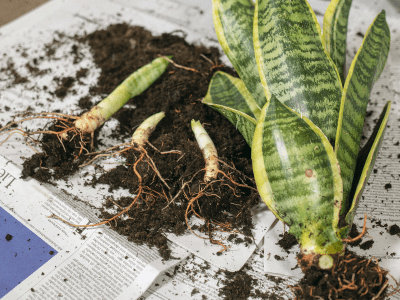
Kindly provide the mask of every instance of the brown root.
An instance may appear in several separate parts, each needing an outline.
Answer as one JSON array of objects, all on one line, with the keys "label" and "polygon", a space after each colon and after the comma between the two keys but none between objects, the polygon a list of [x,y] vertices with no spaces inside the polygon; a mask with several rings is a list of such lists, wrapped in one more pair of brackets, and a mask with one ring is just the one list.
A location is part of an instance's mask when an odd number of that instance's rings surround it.
[{"label": "brown root", "polygon": [[129,147],[127,147],[117,151],[112,151],[114,150],[125,146],[129,146],[131,144],[129,143],[124,143],[109,148],[104,150],[88,153],[85,155],[91,156],[95,155],[90,160],[79,166],[79,167],[83,167],[92,164],[92,162],[101,157],[107,157],[119,155],[126,151],[127,151],[131,148]]},{"label": "brown root", "polygon": [[136,174],[138,178],[139,182],[139,187],[137,195],[134,198],[130,205],[114,216],[113,217],[101,222],[95,224],[83,225],[73,224],[53,214],[48,218],[54,218],[58,219],[67,224],[73,227],[85,228],[88,227],[96,227],[101,225],[110,223],[111,221],[115,220],[125,213],[129,211],[133,205],[137,202],[142,193],[143,189],[142,184],[141,186],[142,178],[136,168],[137,164],[142,160],[145,155],[143,152],[142,154],[133,167],[134,171]]},{"label": "brown root", "polygon": [[344,242],[350,243],[358,240],[362,238],[365,234],[367,229],[366,225],[367,217],[367,213],[365,213],[364,220],[363,229],[362,231],[357,237],[348,239],[343,239]]},{"label": "brown root", "polygon": [[180,65],[176,63],[172,60],[169,58],[168,57],[159,55],[159,57],[162,57],[168,61],[176,67],[182,69],[190,71],[197,73],[201,73],[198,70],[191,68]]},{"label": "brown root", "polygon": [[[0,129],[0,136],[8,134],[5,140],[0,143],[0,146],[10,138],[10,136],[16,133],[22,134],[27,141],[28,137],[36,143],[40,143],[35,139],[30,136],[36,135],[43,134],[55,134],[62,144],[62,140],[66,140],[68,137],[68,133],[72,132],[76,135],[80,135],[82,140],[82,133],[74,127],[71,127],[66,124],[77,118],[76,116],[72,116],[64,114],[56,113],[25,113],[23,114],[18,114],[14,116],[13,120],[6,125]],[[61,129],[60,131],[48,130],[40,130],[29,132],[18,128],[8,129],[16,126],[21,123],[37,119],[50,119],[60,123],[57,125],[56,123],[55,127]],[[20,117],[25,117],[19,120],[14,119]],[[29,142],[26,143],[32,148]]]}]

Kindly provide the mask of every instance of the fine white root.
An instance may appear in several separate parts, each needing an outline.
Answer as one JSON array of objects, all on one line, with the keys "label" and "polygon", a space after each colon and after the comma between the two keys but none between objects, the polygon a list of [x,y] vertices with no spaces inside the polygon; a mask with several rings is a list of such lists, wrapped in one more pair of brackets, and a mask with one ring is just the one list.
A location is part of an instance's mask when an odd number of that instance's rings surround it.
[{"label": "fine white root", "polygon": [[150,135],[155,129],[158,123],[165,117],[165,113],[164,112],[160,112],[160,113],[155,114],[146,119],[135,131],[132,136],[131,145],[133,146],[136,144],[139,148],[144,146],[145,144],[148,140]]},{"label": "fine white root", "polygon": [[82,132],[88,132],[90,133],[94,131],[98,128],[126,103],[131,98],[140,94],[145,90],[163,74],[169,64],[168,58],[172,57],[159,57],[133,73],[128,77],[107,97],[89,111],[85,113],[75,121],[75,127]]},{"label": "fine white root", "polygon": [[191,123],[192,130],[196,138],[196,140],[203,154],[205,162],[205,167],[206,173],[205,171],[204,182],[208,182],[217,178],[218,172],[219,171],[218,156],[217,151],[214,144],[209,136],[199,121],[192,120]]}]

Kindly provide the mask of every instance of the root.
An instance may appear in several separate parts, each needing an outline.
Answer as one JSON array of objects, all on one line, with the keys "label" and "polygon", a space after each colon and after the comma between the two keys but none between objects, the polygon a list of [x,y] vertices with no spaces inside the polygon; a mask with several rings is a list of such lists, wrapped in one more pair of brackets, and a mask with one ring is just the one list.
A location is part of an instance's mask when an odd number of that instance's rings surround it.
[{"label": "root", "polygon": [[[30,144],[28,141],[28,138],[32,139],[35,143],[40,143],[32,137],[33,135],[44,134],[52,134],[56,135],[62,146],[65,152],[66,150],[64,146],[63,141],[68,139],[68,133],[73,132],[73,136],[71,140],[76,136],[79,135],[81,139],[81,148],[79,154],[83,150],[87,150],[84,146],[85,142],[83,140],[83,133],[74,127],[70,127],[64,123],[79,118],[77,117],[64,114],[56,113],[25,113],[14,116],[13,120],[5,126],[0,129],[0,136],[8,134],[8,135],[4,140],[0,142],[0,146],[4,144],[13,134],[18,133],[24,137],[26,142],[28,146],[38,153]],[[19,128],[9,129],[9,128],[23,122],[29,121],[35,119],[49,119],[60,122],[63,126],[56,126],[64,129],[60,131],[44,130],[29,132]],[[20,117],[24,117],[23,119],[15,121],[15,119]],[[92,139],[91,143],[93,143],[93,135]]]},{"label": "root", "polygon": [[205,56],[206,55],[200,54],[201,57],[207,61],[211,63],[210,64],[213,66],[210,69],[211,72],[214,68],[218,68],[226,66],[223,64],[218,65],[217,62],[214,62],[210,59]]},{"label": "root", "polygon": [[4,143],[14,134],[20,134],[24,137],[27,144],[34,152],[39,153],[37,150],[32,147],[28,140],[28,138],[32,139],[35,143],[39,143],[36,140],[29,136],[27,136],[26,132],[20,129],[14,129],[7,132],[15,131],[11,133],[10,133],[5,140],[4,140],[0,143],[0,147]]},{"label": "root", "polygon": [[[211,224],[216,226],[216,229],[222,232],[232,232],[231,224],[229,222],[223,223],[219,222],[215,220],[205,220],[205,218],[201,216],[201,210],[199,214],[195,209],[194,204],[197,200],[203,196],[212,196],[220,198],[218,195],[212,192],[206,192],[209,188],[213,189],[212,186],[216,184],[223,186],[228,186],[229,190],[230,188],[235,197],[241,197],[236,194],[235,186],[257,190],[249,186],[244,184],[240,184],[233,180],[233,178],[222,171],[218,170],[218,173],[222,174],[224,178],[230,181],[234,186],[224,183],[220,183],[224,180],[218,179],[208,182],[204,182],[204,187],[201,188],[200,191],[195,194],[188,202],[185,213],[185,222],[188,228],[192,233],[201,238],[210,240],[211,243],[220,245],[223,248],[217,252],[221,253],[229,249],[222,242],[213,238],[212,233],[210,229]],[[195,233],[189,224],[189,213],[191,212],[200,219],[207,222],[208,238],[202,237]],[[178,193],[173,199],[173,200],[180,194],[184,191],[185,187],[189,185],[189,184],[199,172],[204,170],[200,170],[187,182],[184,183]],[[167,206],[170,204],[168,202]]]},{"label": "root", "polygon": [[367,217],[367,213],[365,213],[364,220],[363,230],[362,231],[357,237],[349,239],[344,239],[341,241],[349,243],[352,242],[356,241],[362,238],[365,234],[367,229],[366,225]]},{"label": "root", "polygon": [[[362,298],[378,300],[388,287],[389,281],[386,277],[389,273],[380,267],[377,259],[373,257],[367,261],[366,259],[363,260],[358,257],[351,258],[351,253],[340,259],[329,272],[321,271],[320,280],[314,283],[311,283],[307,281],[290,288],[295,295],[295,299],[309,299],[309,297],[317,299],[323,299],[319,296],[327,295],[327,299],[340,299],[348,297],[356,299]],[[324,293],[316,296],[316,291]],[[301,293],[296,290],[300,287]],[[324,278],[321,274],[325,274]],[[315,289],[318,285],[319,288]],[[399,291],[398,289],[395,293]]]},{"label": "root", "polygon": [[257,192],[259,191],[257,189],[250,186],[244,184],[240,184],[234,181],[231,176],[229,176],[222,171],[220,170],[218,170],[218,173],[222,174],[224,176],[235,185],[240,187],[247,188],[251,189]]},{"label": "root", "polygon": [[155,163],[154,162],[150,157],[147,152],[143,147],[140,147],[140,151],[144,151],[145,154],[147,158],[150,162],[151,163],[148,163],[153,170],[168,189],[170,189],[169,185],[167,184],[156,167]]},{"label": "root", "polygon": [[180,65],[176,63],[172,60],[165,56],[158,55],[160,56],[158,57],[162,57],[168,61],[176,67],[179,68],[201,74],[202,73],[197,70],[192,68],[191,68]]},{"label": "root", "polygon": [[218,240],[213,239],[212,236],[211,230],[210,227],[210,223],[208,220],[207,225],[208,230],[209,238],[212,244],[217,244],[223,247],[224,248],[217,252],[220,253],[221,253],[227,250],[229,248],[227,247],[223,244],[223,243]]},{"label": "root", "polygon": [[134,171],[138,178],[139,183],[139,187],[137,195],[135,197],[129,206],[128,206],[123,210],[111,218],[101,222],[95,224],[83,225],[73,224],[53,214],[48,218],[55,218],[73,227],[83,228],[90,227],[94,227],[109,223],[114,220],[115,220],[123,214],[129,211],[131,208],[137,201],[141,195],[143,190],[142,183],[142,178],[136,168],[137,164],[144,158],[145,154],[143,152],[142,154],[139,158],[135,163],[133,167]]},{"label": "root", "polygon": [[377,295],[370,300],[377,300],[381,294],[386,288],[388,285],[389,281],[387,280],[384,285],[383,285],[381,289]]},{"label": "root", "polygon": [[184,188],[190,184],[188,183],[191,183],[198,173],[202,171],[203,170],[200,170],[196,172],[189,181],[183,183],[180,189],[176,195],[174,196],[162,210],[166,209],[170,204],[174,202],[177,197],[183,192],[184,192]]},{"label": "root", "polygon": [[398,289],[387,295],[387,297],[389,297],[399,292],[400,292],[400,288],[398,288]]},{"label": "root", "polygon": [[[5,126],[1,128],[0,127],[0,132],[17,124],[27,121],[37,119],[51,119],[56,120],[63,121],[67,122],[70,119],[75,119],[79,117],[58,113],[47,113],[43,112],[45,113],[24,113],[15,115],[12,121]],[[19,118],[20,117],[24,117],[23,119],[16,121],[15,122],[15,118]]]},{"label": "root", "polygon": [[232,162],[232,165],[234,166],[231,166],[222,160],[220,159],[218,159],[218,162],[222,164],[226,167],[236,172],[240,173],[240,175],[244,177],[244,178],[253,182],[256,182],[253,180],[255,179],[248,176],[236,169],[236,168],[233,164]]},{"label": "root", "polygon": [[122,153],[127,151],[131,149],[130,147],[126,148],[123,149],[115,152],[107,153],[108,152],[121,147],[130,145],[130,143],[123,143],[104,150],[90,153],[85,154],[88,155],[92,155],[96,154],[96,156],[91,159],[87,162],[79,166],[79,167],[83,167],[89,165],[98,158],[101,157],[105,157],[114,156]]}]

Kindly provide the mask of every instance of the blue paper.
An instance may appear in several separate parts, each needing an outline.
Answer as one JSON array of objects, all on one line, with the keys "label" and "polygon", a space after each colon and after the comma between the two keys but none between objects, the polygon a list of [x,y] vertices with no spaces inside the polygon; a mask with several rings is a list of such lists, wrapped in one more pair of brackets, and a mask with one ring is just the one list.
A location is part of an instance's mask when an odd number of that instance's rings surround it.
[{"label": "blue paper", "polygon": [[38,236],[25,226],[3,209],[0,206],[0,299],[4,296],[48,261],[57,254],[57,251],[49,245]]}]

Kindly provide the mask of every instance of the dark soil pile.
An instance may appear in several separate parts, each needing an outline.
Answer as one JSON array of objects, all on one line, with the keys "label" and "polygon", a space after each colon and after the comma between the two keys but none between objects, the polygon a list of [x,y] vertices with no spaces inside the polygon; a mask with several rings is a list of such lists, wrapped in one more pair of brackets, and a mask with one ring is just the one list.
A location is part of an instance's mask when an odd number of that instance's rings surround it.
[{"label": "dark soil pile", "polygon": [[[173,34],[154,36],[148,31],[140,27],[131,27],[126,24],[117,24],[82,37],[75,37],[71,54],[76,56],[82,42],[89,44],[96,64],[101,70],[97,85],[90,88],[90,95],[80,99],[78,105],[86,111],[91,105],[90,97],[99,95],[103,98],[110,93],[132,72],[149,63],[160,55],[172,55],[174,63],[170,64],[166,72],[147,90],[133,99],[113,116],[120,122],[111,136],[124,143],[146,118],[161,111],[165,111],[165,117],[150,138],[151,145],[146,146],[144,150],[132,149],[123,153],[124,163],[88,183],[94,187],[99,183],[108,184],[110,191],[120,188],[127,189],[133,194],[141,194],[136,198],[108,199],[101,216],[106,220],[113,216],[106,208],[114,208],[120,212],[136,201],[126,214],[112,223],[115,230],[136,242],[158,247],[162,256],[168,260],[170,254],[165,233],[184,234],[187,230],[187,220],[195,214],[203,223],[193,226],[199,234],[226,249],[220,241],[213,239],[215,230],[240,232],[249,237],[240,240],[248,244],[252,243],[251,234],[252,225],[250,209],[260,200],[253,179],[250,148],[234,126],[216,111],[201,103],[201,99],[205,96],[213,73],[220,70],[236,75],[235,71],[222,65],[219,59],[220,55],[218,49],[188,44],[183,37]],[[98,130],[93,141],[88,137],[82,140],[71,133],[66,141],[55,134],[44,134],[39,141],[42,151],[24,162],[23,177],[31,176],[42,182],[51,182],[58,179],[66,179],[91,157],[83,154],[91,150],[91,142],[95,148],[102,142],[97,140]],[[221,172],[216,181],[209,184],[203,183],[205,163],[190,126],[191,119],[200,121],[215,143],[220,159]],[[54,78],[58,86],[53,94],[61,100],[69,93],[73,93],[73,83],[86,75],[87,71],[72,77]],[[44,130],[59,132],[72,125],[64,122],[50,123]],[[46,47],[54,50],[61,42],[56,39]],[[50,60],[53,51],[47,51]],[[102,165],[100,160],[95,162]]]},{"label": "dark soil pile", "polygon": [[[230,180],[235,182],[242,181],[252,185],[252,181],[238,171],[234,172],[231,168],[223,167],[222,171],[226,172],[230,179],[221,174],[215,182],[210,184],[202,183],[204,163],[197,150],[195,142],[187,142],[186,150],[191,150],[184,157],[174,154],[162,154],[152,148],[148,149],[148,154],[155,163],[162,177],[168,180],[164,183],[154,171],[149,160],[140,157],[141,151],[132,149],[125,153],[126,162],[95,179],[89,184],[104,183],[109,185],[111,190],[120,187],[124,188],[139,196],[135,198],[125,197],[116,200],[109,198],[106,204],[106,208],[113,208],[120,212],[135,202],[126,213],[127,219],[120,220],[115,224],[111,222],[112,228],[129,239],[139,244],[145,243],[150,246],[156,246],[163,258],[168,259],[170,254],[165,233],[173,233],[180,235],[187,232],[186,217],[186,212],[191,199],[198,198],[194,205],[189,206],[194,210],[188,215],[189,219],[193,212],[203,220],[202,225],[191,228],[201,230],[203,238],[208,238],[214,243],[220,244],[223,250],[223,244],[212,239],[214,230],[229,231],[235,230],[250,236],[252,227],[250,208],[258,202],[259,197],[257,192],[253,189],[242,186],[235,186]],[[109,220],[113,215],[104,210],[101,217]],[[252,243],[252,238],[245,238],[246,243]],[[168,181],[170,188],[165,185]]]},{"label": "dark soil pile", "polygon": [[[128,189],[132,193],[138,194],[139,188],[143,189],[141,196],[127,214],[128,220],[119,220],[115,228],[120,233],[126,235],[133,241],[159,247],[162,257],[169,258],[169,251],[164,233],[169,232],[180,234],[186,232],[185,214],[189,201],[199,195],[195,205],[191,206],[190,216],[194,213],[203,218],[203,226],[193,226],[203,232],[203,237],[207,237],[217,244],[212,238],[214,229],[229,231],[235,229],[251,237],[252,226],[250,208],[258,202],[258,195],[254,187],[249,147],[233,125],[214,110],[201,103],[201,99],[206,95],[211,76],[216,70],[223,70],[235,75],[234,71],[221,65],[217,49],[187,44],[182,37],[170,34],[155,37],[142,28],[119,24],[91,34],[80,40],[88,42],[92,49],[95,61],[102,71],[97,86],[90,90],[95,94],[108,94],[127,76],[135,69],[147,64],[159,55],[173,55],[173,59],[176,64],[183,65],[186,69],[170,64],[166,73],[141,95],[128,102],[137,108],[123,108],[113,116],[119,120],[118,130],[114,133],[114,137],[129,138],[136,127],[153,114],[164,111],[166,115],[150,138],[151,146],[144,147],[147,155],[140,159],[142,152],[134,149],[124,153],[125,165],[120,165],[89,183],[94,186],[98,183],[109,184],[109,190],[120,188]],[[220,157],[225,163],[221,163],[221,168],[225,175],[221,174],[216,182],[208,186],[202,183],[204,164],[202,154],[196,142],[190,126],[191,119],[200,120],[214,142]],[[108,204],[120,210],[125,208],[131,204],[133,198],[122,198]],[[155,172],[149,159],[153,161],[161,177]],[[102,217],[106,219],[113,216],[104,211]],[[247,184],[254,189],[242,187]],[[251,244],[251,238],[246,241]]]},{"label": "dark soil pile", "polygon": [[388,284],[387,271],[380,268],[377,260],[373,258],[369,259],[359,256],[351,251],[347,250],[345,254],[337,259],[333,268],[329,270],[322,270],[314,266],[307,270],[304,276],[298,285],[292,287],[292,291],[294,291],[296,300],[305,299],[353,299],[368,300],[373,299],[377,300],[386,298]]}]

